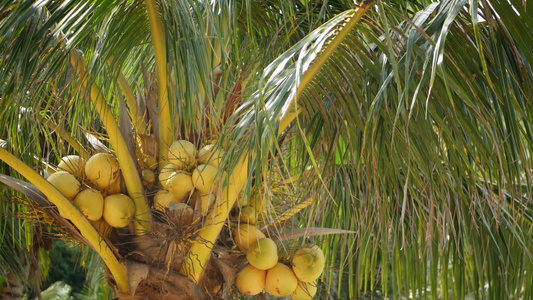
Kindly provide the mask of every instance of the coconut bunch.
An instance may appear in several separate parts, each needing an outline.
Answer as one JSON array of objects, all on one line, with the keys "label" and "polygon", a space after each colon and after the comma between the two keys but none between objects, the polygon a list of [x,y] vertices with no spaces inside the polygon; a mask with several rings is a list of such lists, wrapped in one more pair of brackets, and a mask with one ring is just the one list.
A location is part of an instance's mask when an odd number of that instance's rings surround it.
[{"label": "coconut bunch", "polygon": [[132,199],[126,195],[121,193],[120,169],[117,159],[111,154],[107,153],[97,153],[86,160],[78,155],[71,155],[63,157],[58,165],[58,171],[50,175],[47,180],[77,207],[88,220],[92,221],[93,225],[105,236],[109,235],[110,227],[120,228],[125,227],[130,223],[135,211],[135,205]]},{"label": "coconut bunch", "polygon": [[154,195],[154,208],[161,211],[169,210],[170,206],[176,207],[175,203],[184,203],[189,205],[189,207],[200,207],[201,215],[206,216],[218,193],[219,185],[218,183],[223,176],[219,175],[225,173],[220,171],[220,164],[222,156],[222,152],[215,148],[213,144],[207,145],[198,150],[195,147],[190,141],[184,140],[178,140],[173,142],[169,148],[167,159],[167,163],[162,169],[159,174],[159,181],[162,188]]},{"label": "coconut bunch", "polygon": [[[289,296],[293,299],[312,299],[317,290],[316,282],[324,270],[324,255],[317,245],[307,245],[287,251],[291,256],[279,255],[278,244],[258,228],[258,223],[267,226],[275,226],[260,217],[273,214],[273,204],[257,193],[250,199],[240,198],[233,210],[233,216],[226,232],[238,250],[233,260],[234,266],[245,264],[239,269],[235,279],[235,285],[240,292],[246,295],[255,295],[265,292],[276,297],[285,297]],[[198,149],[188,140],[176,140],[170,145],[165,165],[157,175],[150,169],[141,170],[142,180],[147,192],[153,192],[153,206],[156,211],[161,211],[164,220],[173,222],[154,223],[154,234],[136,238],[148,243],[140,248],[131,248],[118,249],[126,253],[151,253],[155,248],[149,245],[171,244],[180,239],[180,234],[193,231],[193,221],[208,214],[218,196],[226,173],[221,165],[222,151],[210,144]],[[58,170],[47,179],[54,186],[79,209],[86,218],[91,221],[104,237],[109,237],[112,228],[122,228],[128,226],[135,214],[135,205],[133,200],[123,193],[125,188],[121,186],[121,171],[117,160],[114,155],[107,153],[98,153],[85,160],[81,156],[71,155],[62,158],[58,166]],[[149,263],[165,265],[169,262],[164,259],[155,259]],[[219,243],[228,247],[228,251],[233,252],[231,243]],[[308,204],[306,204],[287,215],[288,218]],[[180,269],[179,259],[175,261],[174,269]],[[285,182],[273,188],[283,189]],[[157,240],[159,236],[164,236],[168,241]],[[231,232],[232,224],[240,224]],[[202,222],[196,222],[196,226],[201,226]],[[118,235],[114,238],[125,238]]]},{"label": "coconut bunch", "polygon": [[277,244],[255,226],[251,224],[241,223],[233,232],[233,239],[238,249],[246,253],[246,263],[238,272],[235,279],[235,285],[240,292],[246,295],[256,295],[264,291],[276,297],[284,297],[289,296],[293,299],[312,299],[317,290],[316,282],[324,270],[325,258],[321,249],[317,245],[310,244],[297,248],[291,258],[280,262]]}]

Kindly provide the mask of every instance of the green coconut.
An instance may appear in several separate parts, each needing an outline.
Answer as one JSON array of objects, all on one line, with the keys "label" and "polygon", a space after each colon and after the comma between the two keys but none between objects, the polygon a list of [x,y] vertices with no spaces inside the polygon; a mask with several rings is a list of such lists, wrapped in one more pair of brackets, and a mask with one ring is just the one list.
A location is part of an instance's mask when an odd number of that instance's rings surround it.
[{"label": "green coconut", "polygon": [[300,281],[305,282],[312,282],[318,279],[322,273],[324,269],[325,265],[325,258],[323,253],[321,249],[316,245],[312,244],[308,244],[299,248],[294,254],[292,261],[292,268],[294,272]]},{"label": "green coconut", "polygon": [[149,169],[144,169],[146,170],[142,170],[141,176],[144,183],[148,184],[152,184],[155,182],[156,176],[155,178],[155,174],[153,171]]},{"label": "green coconut", "polygon": [[269,269],[273,267],[277,264],[278,260],[277,245],[272,239],[268,238],[263,238],[258,241],[250,246],[246,253],[246,258],[250,264],[258,269],[265,270]]}]

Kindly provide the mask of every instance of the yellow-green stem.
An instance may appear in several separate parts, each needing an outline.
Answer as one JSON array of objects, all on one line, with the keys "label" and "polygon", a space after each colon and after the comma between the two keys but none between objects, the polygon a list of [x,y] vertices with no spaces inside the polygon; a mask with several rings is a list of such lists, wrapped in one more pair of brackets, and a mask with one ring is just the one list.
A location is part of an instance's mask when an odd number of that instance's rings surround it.
[{"label": "yellow-green stem", "polygon": [[85,67],[84,60],[79,51],[73,50],[70,54],[71,63],[74,67],[85,89],[90,88],[90,98],[99,114],[108,135],[109,140],[115,151],[115,154],[119,163],[129,195],[135,203],[135,217],[134,224],[136,234],[141,235],[151,228],[151,213],[146,200],[141,180],[134,161],[129,152],[125,141],[120,131],[117,123],[111,111],[97,85],[93,83],[88,87],[88,73]]},{"label": "yellow-green stem", "polygon": [[90,244],[89,246],[98,253],[112,274],[119,289],[124,293],[129,293],[129,287],[127,274],[125,266],[117,260],[114,254],[96,230],[74,205],[66,198],[53,186],[45,179],[27,165],[6,150],[0,147],[0,159],[10,166],[24,177],[44,194],[51,203],[55,204],[63,216],[71,220],[74,225],[78,228],[80,232],[87,240]]},{"label": "yellow-green stem", "polygon": [[248,159],[243,157],[236,165],[233,171],[228,184],[222,191],[216,207],[210,211],[206,218],[205,224],[200,231],[197,239],[193,242],[181,271],[185,275],[193,281],[197,283],[200,279],[206,266],[213,246],[228,216],[229,212],[234,205],[237,198],[242,188],[247,181],[248,167]]},{"label": "yellow-green stem", "polygon": [[303,93],[312,80],[317,74],[345,38],[359,21],[364,14],[374,3],[373,1],[364,1],[360,6],[354,9],[352,17],[346,22],[337,34],[331,41],[329,45],[320,53],[303,75],[295,97],[291,101],[288,111],[284,114],[280,120],[278,134],[279,136],[286,129],[288,125],[292,123],[301,111],[302,110],[296,107],[296,101]]},{"label": "yellow-green stem", "polygon": [[[169,102],[168,100],[166,58],[166,47],[165,34],[162,21],[155,0],[147,0],[146,4],[149,20],[156,62],[157,72],[158,77],[159,95],[158,103],[159,109],[159,161],[165,161],[167,157],[169,147],[173,141],[172,119],[171,118]],[[160,170],[164,167],[165,164],[160,164]]]}]

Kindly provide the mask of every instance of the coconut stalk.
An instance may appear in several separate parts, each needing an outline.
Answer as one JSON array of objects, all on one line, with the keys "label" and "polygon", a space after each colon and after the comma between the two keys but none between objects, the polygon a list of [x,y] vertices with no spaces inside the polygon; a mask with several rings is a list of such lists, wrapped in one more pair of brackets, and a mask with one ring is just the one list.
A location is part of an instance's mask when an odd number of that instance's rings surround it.
[{"label": "coconut stalk", "polygon": [[[160,16],[155,0],[146,0],[146,6],[150,25],[150,29],[155,55],[158,83],[159,132],[159,161],[165,161],[167,158],[169,148],[173,140],[173,134],[172,125],[169,102],[168,101],[166,58],[166,45],[164,28]],[[159,165],[160,170],[164,167],[164,163]]]},{"label": "coconut stalk", "polygon": [[205,222],[202,228],[199,232],[197,239],[193,242],[182,267],[181,273],[185,275],[195,283],[199,282],[208,261],[212,248],[228,216],[231,209],[234,205],[237,198],[241,190],[247,181],[248,169],[248,157],[244,156],[235,166],[229,178],[229,181],[222,191],[218,203],[208,214]]},{"label": "coconut stalk", "polygon": [[[230,178],[230,182],[227,187],[223,190],[220,201],[216,208],[209,213],[206,224],[200,231],[197,239],[193,242],[189,252],[185,261],[187,262],[182,272],[195,282],[199,282],[203,274],[204,269],[210,256],[211,250],[222,228],[224,222],[228,217],[230,209],[232,208],[242,188],[248,179],[248,159],[246,158],[238,162]],[[303,75],[295,97],[290,102],[289,109],[280,118],[279,123],[278,136],[295,120],[301,110],[297,108],[297,100],[303,93],[312,80],[318,73],[344,39],[351,31],[360,20],[366,11],[375,3],[372,0],[363,2],[361,5],[354,9],[352,17],[347,21],[330,43],[316,58]],[[242,156],[247,158],[247,152]]]},{"label": "coconut stalk", "polygon": [[115,154],[119,163],[130,198],[132,198],[135,204],[135,214],[134,223],[135,233],[140,236],[151,229],[151,213],[148,206],[141,179],[138,172],[134,161],[129,152],[125,141],[113,116],[113,115],[101,93],[97,85],[93,83],[88,87],[88,73],[85,67],[83,58],[78,50],[72,50],[70,54],[71,63],[75,69],[84,87],[90,88],[90,92],[89,96],[99,114],[105,128],[108,134],[109,140],[115,151]]},{"label": "coconut stalk", "polygon": [[0,159],[24,177],[38,189],[48,198],[50,202],[57,206],[62,215],[71,221],[90,244],[89,246],[99,254],[110,271],[119,289],[124,293],[129,293],[129,289],[128,278],[125,266],[119,262],[110,248],[93,226],[77,208],[50,183],[30,167],[10,153],[6,150],[0,147]]}]

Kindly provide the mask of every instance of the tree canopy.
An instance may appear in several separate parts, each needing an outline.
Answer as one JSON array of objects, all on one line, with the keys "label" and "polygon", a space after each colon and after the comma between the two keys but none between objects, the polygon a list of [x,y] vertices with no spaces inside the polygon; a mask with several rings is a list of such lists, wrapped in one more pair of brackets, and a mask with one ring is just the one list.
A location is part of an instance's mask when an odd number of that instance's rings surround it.
[{"label": "tree canopy", "polygon": [[[2,148],[44,175],[50,164],[53,168],[63,156],[75,153],[84,156],[109,150],[117,155],[126,183],[122,190],[145,195],[146,211],[136,211],[136,230],[150,221],[151,195],[141,188],[140,170],[151,168],[160,172],[173,139],[186,139],[197,145],[214,142],[225,150],[221,161],[229,173],[244,167],[242,203],[266,198],[271,208],[262,221],[266,232],[296,236],[303,231],[304,238],[284,241],[285,248],[314,241],[325,253],[327,266],[321,280],[319,293],[356,298],[379,287],[386,296],[463,298],[467,295],[487,299],[533,298],[532,189],[532,122],[533,76],[531,69],[533,50],[533,18],[527,12],[527,1],[444,0],[439,2],[390,0],[354,4],[350,1],[107,1],[1,1],[0,6],[0,125]],[[34,213],[46,211],[37,203],[28,200],[22,205],[3,203],[2,220],[10,219],[9,210]],[[0,261],[7,270],[17,270],[8,247],[1,246]],[[304,203],[310,205],[287,221],[283,213]],[[16,178],[21,170],[1,165],[3,173]],[[146,161],[150,157],[159,162],[155,168]],[[333,235],[326,228],[347,230]],[[4,153],[0,158],[9,165],[10,158]]]}]

